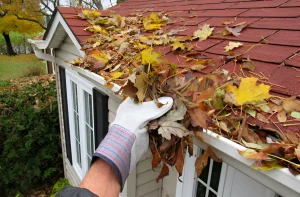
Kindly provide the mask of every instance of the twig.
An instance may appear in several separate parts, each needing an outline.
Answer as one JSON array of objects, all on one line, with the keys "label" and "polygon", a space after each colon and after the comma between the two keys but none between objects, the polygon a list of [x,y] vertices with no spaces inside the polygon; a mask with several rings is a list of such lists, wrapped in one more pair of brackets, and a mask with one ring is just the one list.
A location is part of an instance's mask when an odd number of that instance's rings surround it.
[{"label": "twig", "polygon": [[278,125],[277,125],[270,119],[271,122],[278,128],[280,132],[279,132],[276,130],[275,130],[277,134],[281,137],[283,141],[291,141],[287,138],[286,137]]},{"label": "twig", "polygon": [[268,156],[282,160],[293,165],[298,167],[299,169],[300,167],[300,165],[285,159],[277,156],[275,155],[269,154],[267,153]]},{"label": "twig", "polygon": [[300,123],[295,123],[293,124],[283,124],[284,127],[289,126],[299,126],[300,124]]}]

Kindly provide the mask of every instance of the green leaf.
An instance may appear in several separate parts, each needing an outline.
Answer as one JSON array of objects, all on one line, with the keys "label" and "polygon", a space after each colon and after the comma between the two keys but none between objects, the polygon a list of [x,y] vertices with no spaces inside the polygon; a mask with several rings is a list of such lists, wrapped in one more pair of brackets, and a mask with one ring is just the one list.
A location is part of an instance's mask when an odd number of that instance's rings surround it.
[{"label": "green leaf", "polygon": [[250,115],[254,118],[256,117],[256,112],[257,114],[256,110],[248,108],[247,106],[244,110],[246,113]]},{"label": "green leaf", "polygon": [[296,118],[296,119],[300,119],[300,112],[293,111],[290,116]]}]

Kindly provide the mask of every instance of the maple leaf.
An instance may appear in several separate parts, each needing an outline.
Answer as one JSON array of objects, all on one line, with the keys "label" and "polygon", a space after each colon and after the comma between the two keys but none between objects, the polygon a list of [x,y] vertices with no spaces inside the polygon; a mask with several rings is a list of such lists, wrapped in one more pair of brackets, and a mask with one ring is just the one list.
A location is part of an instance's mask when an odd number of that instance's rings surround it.
[{"label": "maple leaf", "polygon": [[172,50],[174,51],[178,49],[184,50],[185,48],[185,44],[180,42],[174,42],[176,43],[172,43],[171,46],[173,47]]},{"label": "maple leaf", "polygon": [[226,94],[227,96],[229,92],[233,94],[229,95],[231,98],[231,100],[226,100],[228,102],[239,106],[244,104],[247,103],[255,104],[264,100],[270,97],[269,90],[270,90],[270,86],[264,84],[256,85],[258,79],[253,77],[248,77],[250,78],[242,78],[239,88],[235,86],[229,85],[227,85],[225,98],[226,99]]},{"label": "maple leaf", "polygon": [[208,24],[204,24],[202,27],[202,29],[195,31],[193,35],[194,36],[193,39],[195,39],[199,38],[199,40],[206,40],[212,33],[214,29],[215,28],[210,28],[210,25]]},{"label": "maple leaf", "polygon": [[181,138],[187,134],[188,134],[189,130],[184,127],[183,125],[176,122],[170,121],[166,121],[161,124],[160,123],[160,128],[158,129],[158,133],[168,140],[172,139],[171,138],[171,134],[172,134]]},{"label": "maple leaf", "polygon": [[142,62],[143,65],[149,64],[154,65],[158,64],[161,60],[160,59],[160,54],[156,52],[154,52],[152,47],[151,47],[147,49],[146,49],[141,52]]},{"label": "maple leaf", "polygon": [[145,30],[149,31],[153,30],[157,30],[161,28],[164,24],[163,25],[163,21],[159,14],[155,13],[151,13],[150,16],[143,18],[143,23]]},{"label": "maple leaf", "polygon": [[182,120],[187,111],[187,109],[183,102],[180,100],[178,100],[176,104],[177,104],[176,107],[178,107],[174,110],[171,110],[165,115],[160,118],[159,123],[160,124],[167,121],[175,121]]},{"label": "maple leaf", "polygon": [[92,10],[84,9],[86,10],[82,10],[82,13],[85,15],[83,16],[79,14],[77,15],[85,19],[94,19],[100,16],[102,14],[98,11],[96,10]]},{"label": "maple leaf", "polygon": [[233,50],[235,48],[237,48],[243,45],[243,43],[238,42],[234,42],[230,41],[228,45],[224,47],[224,52],[227,52]]},{"label": "maple leaf", "polygon": [[240,32],[243,30],[244,26],[242,25],[240,25],[232,28],[230,27],[225,27],[225,28],[228,32],[228,33],[233,35],[237,37],[238,36],[242,34]]},{"label": "maple leaf", "polygon": [[251,166],[253,169],[257,170],[261,170],[266,171],[270,170],[283,168],[283,166],[279,165],[277,161],[270,161],[258,160],[254,162]]},{"label": "maple leaf", "polygon": [[134,88],[134,83],[131,82],[131,80],[128,80],[126,85],[122,87],[123,92],[122,93],[127,96],[128,96],[133,99],[135,98],[136,94],[138,91],[138,90],[135,86]]},{"label": "maple leaf", "polygon": [[101,62],[107,63],[111,58],[110,55],[105,53],[104,51],[100,50],[93,50],[92,53],[91,57],[92,57]]},{"label": "maple leaf", "polygon": [[107,30],[100,28],[102,27],[98,25],[95,25],[88,27],[83,30],[88,31],[95,33],[106,34],[108,34]]}]

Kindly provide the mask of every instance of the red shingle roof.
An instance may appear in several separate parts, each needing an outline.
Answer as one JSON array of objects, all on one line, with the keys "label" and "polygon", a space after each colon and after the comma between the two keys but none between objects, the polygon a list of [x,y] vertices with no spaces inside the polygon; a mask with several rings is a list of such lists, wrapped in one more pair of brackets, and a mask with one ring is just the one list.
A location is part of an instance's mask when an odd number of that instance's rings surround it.
[{"label": "red shingle roof", "polygon": [[[199,25],[206,23],[216,28],[214,33],[224,27],[222,23],[225,19],[232,20],[236,20],[236,23],[243,22],[247,22],[248,27],[244,28],[239,37],[231,36],[222,37],[214,36],[205,41],[193,42],[197,50],[205,52],[207,56],[214,58],[219,65],[215,67],[208,67],[203,70],[202,74],[208,73],[218,68],[223,68],[233,72],[235,66],[233,62],[226,61],[221,57],[227,54],[224,51],[224,46],[231,40],[242,42],[243,46],[232,51],[236,53],[242,53],[246,51],[251,47],[255,45],[246,55],[253,59],[257,67],[255,72],[264,75],[270,79],[270,83],[277,84],[272,86],[272,91],[277,94],[282,96],[293,95],[300,95],[300,89],[299,82],[300,70],[292,67],[300,67],[300,0],[274,0],[262,1],[240,0],[163,0],[128,0],[110,9],[101,12],[102,15],[108,15],[111,10],[121,15],[126,16],[133,12],[158,12],[162,11],[169,14],[170,18],[177,22],[167,30],[176,29],[187,29],[178,35],[192,35]],[[78,40],[81,43],[92,34],[83,30],[88,25],[86,21],[79,19],[76,15],[81,11],[74,8],[59,7],[58,10],[62,15]],[[166,59],[178,65],[181,63],[188,64],[184,60],[172,53],[170,48],[165,48],[161,46],[156,48],[164,54]],[[248,72],[244,72],[247,76],[254,75]]]}]

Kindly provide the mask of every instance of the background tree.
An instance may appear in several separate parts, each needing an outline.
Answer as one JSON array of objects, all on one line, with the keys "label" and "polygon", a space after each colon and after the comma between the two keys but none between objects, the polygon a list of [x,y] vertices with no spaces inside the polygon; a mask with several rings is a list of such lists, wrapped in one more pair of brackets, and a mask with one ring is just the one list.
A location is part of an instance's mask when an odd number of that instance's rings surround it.
[{"label": "background tree", "polygon": [[40,12],[36,12],[40,7],[39,1],[34,0],[3,0],[0,4],[0,33],[4,36],[7,48],[7,55],[17,55],[14,51],[11,43],[10,36],[9,37],[10,32],[16,32],[30,34],[41,32],[46,28],[43,21],[43,16]]}]

